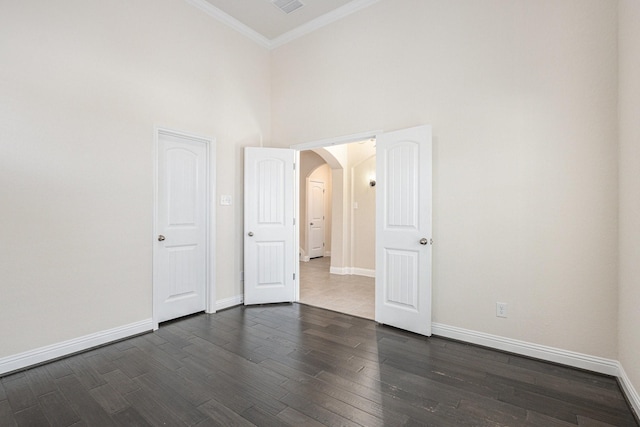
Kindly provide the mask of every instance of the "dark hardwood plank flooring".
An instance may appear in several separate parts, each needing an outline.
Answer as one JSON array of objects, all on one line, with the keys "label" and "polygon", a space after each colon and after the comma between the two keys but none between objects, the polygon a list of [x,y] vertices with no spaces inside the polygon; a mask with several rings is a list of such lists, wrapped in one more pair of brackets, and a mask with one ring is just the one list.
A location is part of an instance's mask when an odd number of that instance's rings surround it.
[{"label": "dark hardwood plank flooring", "polygon": [[159,330],[0,378],[0,426],[255,426],[560,426],[638,426],[615,378],[552,364],[437,337],[428,338],[378,325],[372,321],[303,305],[289,304],[251,307],[237,307],[212,315],[199,314],[163,324]]}]

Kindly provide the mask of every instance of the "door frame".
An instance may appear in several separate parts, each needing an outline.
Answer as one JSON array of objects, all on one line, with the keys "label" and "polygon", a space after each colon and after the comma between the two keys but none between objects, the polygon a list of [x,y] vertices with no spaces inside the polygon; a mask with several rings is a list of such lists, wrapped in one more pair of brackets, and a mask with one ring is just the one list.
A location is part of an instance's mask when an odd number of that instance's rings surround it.
[{"label": "door frame", "polygon": [[159,169],[158,160],[160,135],[164,135],[196,141],[205,144],[207,154],[205,160],[206,164],[207,184],[205,205],[206,209],[206,218],[205,231],[206,235],[205,258],[206,262],[205,305],[205,313],[216,313],[216,291],[215,268],[216,242],[216,139],[165,127],[154,126],[153,159],[153,210],[152,237],[153,241],[152,250],[152,321],[154,330],[158,330],[157,309],[155,299],[156,288],[158,281],[157,275],[158,251],[155,241],[158,235],[158,213]]},{"label": "door frame", "polygon": [[[296,218],[298,218],[295,224],[294,237],[294,247],[299,248],[300,232],[299,228],[302,221],[299,208],[300,198],[300,189],[298,188],[300,180],[299,175],[300,168],[299,163],[300,151],[308,150],[346,144],[373,138],[384,131],[378,129],[354,134],[330,138],[308,142],[291,145],[290,148],[296,151],[296,168],[294,178],[295,186],[295,200]],[[294,301],[298,302],[300,298],[300,279],[299,262],[295,262],[295,275],[296,279],[294,285],[295,288]]]}]

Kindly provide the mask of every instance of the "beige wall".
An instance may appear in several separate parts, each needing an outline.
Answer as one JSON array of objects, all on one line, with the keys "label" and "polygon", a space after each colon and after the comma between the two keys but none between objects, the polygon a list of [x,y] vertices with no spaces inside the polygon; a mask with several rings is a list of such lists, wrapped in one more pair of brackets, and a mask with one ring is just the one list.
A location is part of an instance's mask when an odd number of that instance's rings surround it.
[{"label": "beige wall", "polygon": [[371,270],[375,272],[375,245],[376,229],[375,225],[376,219],[376,187],[370,186],[369,181],[371,177],[375,177],[376,167],[376,157],[373,155],[359,162],[352,167],[352,197],[353,201],[352,206],[353,211],[352,232],[353,237],[352,246],[352,266],[357,269]]},{"label": "beige wall", "polygon": [[[606,0],[474,1],[386,0],[275,50],[272,56],[272,124],[274,141],[310,141],[374,129],[391,130],[428,123],[434,128],[434,192],[433,321],[441,323],[608,358],[617,358],[617,225],[617,3]],[[509,318],[501,319],[495,317],[496,300],[509,303]]]},{"label": "beige wall", "polygon": [[152,292],[153,133],[155,124],[217,138],[217,191],[233,196],[233,206],[217,208],[218,259],[217,266],[218,300],[241,294],[242,226],[242,146],[258,143],[260,134],[269,142],[270,128],[270,91],[269,52],[185,2],[172,0],[126,1],[67,0],[52,2],[45,1],[3,2],[0,18],[0,273],[0,357],[151,318]]},{"label": "beige wall", "polygon": [[620,226],[619,230],[620,246],[620,277],[619,357],[624,369],[637,390],[640,390],[640,212],[640,24],[640,2],[636,0],[621,0],[619,8],[620,26],[619,33],[620,67],[619,95],[620,133]]}]

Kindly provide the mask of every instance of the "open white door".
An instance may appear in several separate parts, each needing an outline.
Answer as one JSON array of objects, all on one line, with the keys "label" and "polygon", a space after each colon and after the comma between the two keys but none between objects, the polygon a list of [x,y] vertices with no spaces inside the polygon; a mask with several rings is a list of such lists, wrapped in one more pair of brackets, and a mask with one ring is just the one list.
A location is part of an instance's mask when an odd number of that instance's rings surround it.
[{"label": "open white door", "polygon": [[432,143],[430,126],[422,126],[393,132],[378,134],[376,138],[377,171],[376,200],[376,301],[375,318],[378,322],[427,336],[431,336],[431,293],[432,183]]},{"label": "open white door", "polygon": [[245,212],[244,237],[244,301],[245,305],[284,302],[292,302],[295,298],[295,278],[297,252],[295,242],[295,191],[294,172],[296,151],[288,149],[246,147],[245,152],[245,199],[244,208]]}]

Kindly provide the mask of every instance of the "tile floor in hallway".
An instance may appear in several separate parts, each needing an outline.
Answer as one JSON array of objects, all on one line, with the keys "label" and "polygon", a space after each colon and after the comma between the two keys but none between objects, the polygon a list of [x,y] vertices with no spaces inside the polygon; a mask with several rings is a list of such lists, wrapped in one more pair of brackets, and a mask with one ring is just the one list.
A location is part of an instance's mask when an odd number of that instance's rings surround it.
[{"label": "tile floor in hallway", "polygon": [[330,257],[311,259],[309,262],[300,262],[300,302],[306,304],[368,319],[374,319],[375,289],[374,278],[355,275],[342,275],[330,274]]}]

